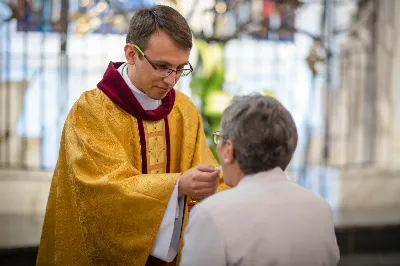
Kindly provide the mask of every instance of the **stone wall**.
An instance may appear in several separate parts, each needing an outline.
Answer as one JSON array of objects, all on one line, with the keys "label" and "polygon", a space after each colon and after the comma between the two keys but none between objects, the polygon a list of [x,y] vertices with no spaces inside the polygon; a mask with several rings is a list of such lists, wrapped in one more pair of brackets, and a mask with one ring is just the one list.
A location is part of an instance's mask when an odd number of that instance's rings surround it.
[{"label": "stone wall", "polygon": [[[348,40],[341,45],[340,54],[340,89],[329,91],[332,103],[331,122],[331,148],[329,165],[348,168],[359,167],[385,168],[387,167],[400,169],[400,109],[399,105],[400,97],[400,47],[400,20],[396,14],[400,14],[400,1],[389,0],[385,1],[366,0],[362,2],[350,30]],[[316,162],[321,157],[320,153],[322,142],[322,138],[316,137],[313,141],[312,161]],[[325,99],[326,88],[322,88],[322,99]]]}]

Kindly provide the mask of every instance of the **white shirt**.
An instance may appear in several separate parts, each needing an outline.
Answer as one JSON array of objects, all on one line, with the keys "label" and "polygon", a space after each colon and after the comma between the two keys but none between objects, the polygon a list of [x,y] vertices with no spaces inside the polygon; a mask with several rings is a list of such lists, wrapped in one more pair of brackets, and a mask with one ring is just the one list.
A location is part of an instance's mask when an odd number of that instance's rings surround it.
[{"label": "white shirt", "polygon": [[[179,179],[178,179],[175,186],[167,206],[167,208],[162,221],[150,254],[159,259],[168,262],[172,262],[177,255],[179,246],[183,215],[184,197],[178,198],[178,187]],[[146,95],[146,94],[135,87],[128,76],[128,66],[126,63],[121,65],[118,69],[119,72],[134,95],[145,111],[146,110],[154,110],[162,104],[161,100],[155,100]]]},{"label": "white shirt", "polygon": [[185,230],[184,241],[180,266],[265,266],[269,265],[280,266],[336,266],[340,257],[339,249],[336,241],[332,211],[327,201],[315,194],[290,181],[280,167],[271,170],[244,177],[236,187],[216,193],[195,206],[189,214],[189,224]]}]

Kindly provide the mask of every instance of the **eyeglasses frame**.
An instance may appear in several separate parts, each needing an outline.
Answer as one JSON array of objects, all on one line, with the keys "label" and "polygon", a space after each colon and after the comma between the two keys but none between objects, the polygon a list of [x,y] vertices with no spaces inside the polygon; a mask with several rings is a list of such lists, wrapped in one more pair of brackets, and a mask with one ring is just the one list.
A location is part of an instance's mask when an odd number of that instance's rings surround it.
[{"label": "eyeglasses frame", "polygon": [[[168,74],[165,76],[163,77],[167,77],[169,76],[174,72],[175,72],[177,76],[183,76],[183,77],[187,76],[191,73],[193,72],[193,68],[189,61],[188,63],[190,68],[191,69],[184,69],[180,70],[183,72],[180,74],[179,75],[178,70],[171,69],[169,68]],[[149,63],[153,68],[155,70],[157,70],[158,69],[154,63],[149,59],[141,49],[140,47],[135,44],[132,44],[140,53]],[[191,71],[187,73],[188,74],[183,75],[184,71]]]}]

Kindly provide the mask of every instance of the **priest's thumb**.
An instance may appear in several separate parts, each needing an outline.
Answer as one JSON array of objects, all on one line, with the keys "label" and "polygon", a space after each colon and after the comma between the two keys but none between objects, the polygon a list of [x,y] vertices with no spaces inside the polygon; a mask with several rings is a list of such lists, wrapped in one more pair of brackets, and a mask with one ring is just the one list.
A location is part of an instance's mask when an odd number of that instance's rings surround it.
[{"label": "priest's thumb", "polygon": [[205,164],[200,164],[202,165],[198,165],[196,168],[200,171],[205,172],[213,172],[218,171],[218,168],[214,167],[216,166]]}]

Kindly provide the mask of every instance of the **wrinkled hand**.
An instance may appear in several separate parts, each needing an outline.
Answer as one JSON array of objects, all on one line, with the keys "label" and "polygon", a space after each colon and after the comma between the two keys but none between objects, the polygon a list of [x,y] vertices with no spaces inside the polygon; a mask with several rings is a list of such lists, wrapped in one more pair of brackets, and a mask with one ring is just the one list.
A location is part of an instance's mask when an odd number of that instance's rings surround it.
[{"label": "wrinkled hand", "polygon": [[219,177],[220,172],[219,169],[211,165],[206,165],[202,164],[190,169],[182,174],[179,180],[178,188],[179,190],[179,197],[186,195],[194,199],[201,199],[210,196],[216,192],[219,184],[220,176]]}]

